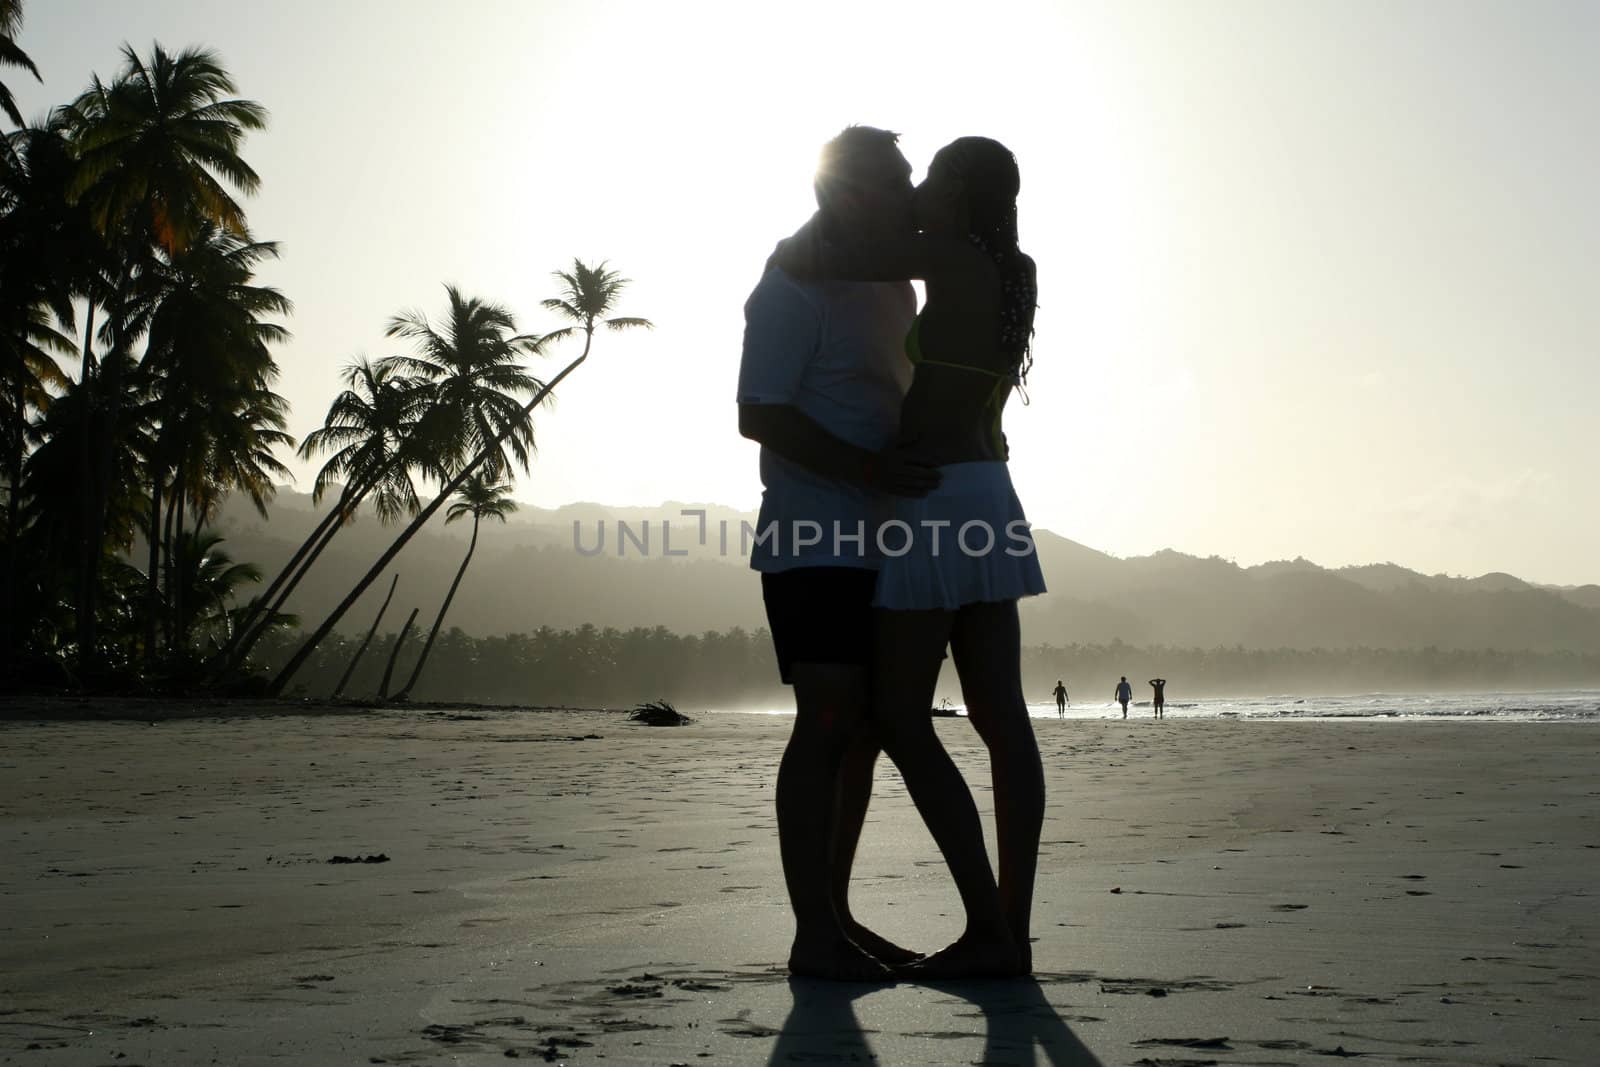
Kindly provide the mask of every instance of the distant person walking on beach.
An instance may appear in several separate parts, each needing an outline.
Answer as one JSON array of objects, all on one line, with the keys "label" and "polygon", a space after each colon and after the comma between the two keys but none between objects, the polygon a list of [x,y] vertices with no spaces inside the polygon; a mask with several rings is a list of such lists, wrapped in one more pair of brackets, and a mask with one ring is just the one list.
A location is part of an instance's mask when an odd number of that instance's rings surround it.
[{"label": "distant person walking on beach", "polygon": [[1063,681],[1058,679],[1057,687],[1055,687],[1054,694],[1058,710],[1058,717],[1064,717],[1064,713],[1068,700],[1068,693]]},{"label": "distant person walking on beach", "polygon": [[1149,679],[1149,684],[1154,688],[1153,705],[1155,718],[1159,719],[1164,718],[1164,687],[1167,679],[1161,678]]},{"label": "distant person walking on beach", "polygon": [[1122,676],[1120,681],[1115,690],[1114,699],[1121,703],[1122,711],[1122,717],[1126,720],[1129,702],[1132,698],[1132,690],[1126,676]]},{"label": "distant person walking on beach", "polygon": [[[763,492],[758,528],[776,524],[778,538],[754,544],[750,565],[762,574],[763,597],[782,681],[793,687],[797,715],[777,773],[776,800],[780,856],[797,929],[787,966],[796,975],[849,980],[880,980],[889,976],[888,967],[920,958],[856,922],[848,903],[849,874],[870,798],[878,742],[866,727],[874,624],[872,604],[879,563],[871,535],[842,540],[833,534],[874,526],[888,494],[922,495],[939,483],[938,472],[889,449],[913,371],[902,344],[916,314],[916,295],[908,282],[854,283],[804,281],[771,262],[745,305],[746,324],[738,387],[739,433],[759,443]],[[911,169],[889,131],[853,126],[824,146],[814,184],[818,208],[812,224],[821,240],[877,241],[913,229]],[[794,531],[807,523],[823,532],[815,541]]]}]

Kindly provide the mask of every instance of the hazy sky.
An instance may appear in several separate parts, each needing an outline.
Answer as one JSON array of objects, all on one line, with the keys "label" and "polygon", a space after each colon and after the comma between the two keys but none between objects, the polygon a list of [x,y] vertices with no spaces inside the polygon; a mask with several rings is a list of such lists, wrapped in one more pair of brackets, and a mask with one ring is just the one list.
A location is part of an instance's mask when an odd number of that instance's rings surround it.
[{"label": "hazy sky", "polygon": [[446,281],[510,306],[530,331],[555,326],[537,307],[571,257],[606,258],[635,281],[622,312],[655,319],[655,333],[607,337],[538,422],[541,458],[518,492],[531,503],[713,501],[751,508],[759,498],[755,446],[736,436],[733,397],[745,298],[772,243],[811,211],[810,177],[819,143],[851,121],[896,128],[918,174],[939,144],[975,132],[1003,139],[1020,159],[1022,242],[1039,263],[1040,295],[1031,406],[1007,409],[1015,481],[1034,523],[1119,556],[1167,547],[1249,563],[1301,555],[1328,566],[1388,560],[1429,572],[1509,571],[1540,582],[1600,582],[1595,399],[1600,395],[1600,4],[1412,3],[840,4],[355,0],[29,0],[20,41],[46,76],[42,86],[4,72],[28,116],[118,68],[118,46],[209,44],[273,119],[244,149],[264,180],[248,211],[257,236],[282,242],[285,257],[265,275],[298,305],[280,362],[297,436],[319,423],[347,358],[396,351],[381,335],[385,319],[406,306],[438,313]]}]

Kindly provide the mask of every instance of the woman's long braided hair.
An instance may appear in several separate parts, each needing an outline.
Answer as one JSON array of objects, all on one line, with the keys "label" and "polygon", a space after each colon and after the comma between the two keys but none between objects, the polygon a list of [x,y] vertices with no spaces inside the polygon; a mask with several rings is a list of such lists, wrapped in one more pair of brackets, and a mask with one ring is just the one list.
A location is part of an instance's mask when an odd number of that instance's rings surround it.
[{"label": "woman's long braided hair", "polygon": [[1032,363],[1031,344],[1038,290],[1031,262],[1020,250],[1016,199],[1020,188],[1020,175],[1014,155],[1002,144],[987,137],[970,136],[959,138],[937,152],[935,159],[944,163],[964,183],[969,207],[970,242],[993,260],[1002,282],[999,350],[1009,357],[1019,385],[1023,385]]}]

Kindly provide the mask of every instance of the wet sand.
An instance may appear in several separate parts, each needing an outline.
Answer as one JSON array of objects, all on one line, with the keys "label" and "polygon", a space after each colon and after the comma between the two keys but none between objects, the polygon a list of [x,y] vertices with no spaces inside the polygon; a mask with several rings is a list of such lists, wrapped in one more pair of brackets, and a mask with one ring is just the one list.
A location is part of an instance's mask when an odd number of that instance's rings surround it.
[{"label": "wet sand", "polygon": [[[710,714],[687,728],[648,728],[607,712],[367,711],[352,714],[172,716],[144,705],[155,721],[6,718],[0,737],[0,1063],[72,1065],[486,1063],[522,1058],[564,1063],[1197,1064],[1594,1064],[1600,1044],[1600,775],[1600,729],[1586,724],[1038,721],[1050,792],[1036,909],[1035,981],[853,987],[787,979],[781,968],[791,930],[777,863],[771,783],[788,725],[784,718]],[[933,949],[958,933],[959,906],[942,864],[890,766],[883,764],[857,870],[857,914],[901,943]],[[964,720],[938,722],[988,816],[987,763]]]}]

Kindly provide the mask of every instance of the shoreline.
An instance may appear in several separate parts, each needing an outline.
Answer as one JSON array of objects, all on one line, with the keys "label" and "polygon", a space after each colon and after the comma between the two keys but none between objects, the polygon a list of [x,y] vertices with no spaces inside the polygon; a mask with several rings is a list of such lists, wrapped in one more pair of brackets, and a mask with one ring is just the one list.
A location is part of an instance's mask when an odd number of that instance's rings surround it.
[{"label": "shoreline", "polygon": [[6,694],[0,702],[0,722],[53,721],[141,721],[158,722],[208,718],[263,718],[287,716],[361,715],[376,712],[399,712],[414,711],[430,714],[454,712],[586,713],[623,714],[633,709],[524,704],[493,704],[431,701],[381,702],[373,700],[341,700],[250,697],[68,695],[55,693]]},{"label": "shoreline", "polygon": [[[1241,695],[1200,697],[1168,702],[1168,721],[1309,722],[1439,722],[1600,723],[1600,689],[1546,689],[1542,690],[1374,691],[1295,697]],[[158,722],[213,718],[262,718],[292,716],[360,716],[376,712],[436,714],[461,713],[564,713],[629,714],[637,706],[615,707],[459,701],[380,702],[376,700],[249,697],[73,694],[56,691],[23,691],[0,694],[0,723],[35,721],[135,721]],[[1593,702],[1593,708],[1581,707],[1582,715],[1519,718],[1477,710],[1452,711],[1389,710],[1304,714],[1289,709],[1308,704],[1339,704],[1360,699],[1406,702],[1506,698],[1576,699],[1581,703]],[[1067,707],[1066,722],[1123,721],[1116,704],[1079,704]],[[793,708],[776,703],[772,706],[693,708],[688,714],[793,717]],[[1030,717],[1039,722],[1058,719],[1052,701],[1029,701]],[[1130,702],[1128,721],[1152,721],[1150,700]],[[1210,709],[1275,704],[1285,709],[1275,713],[1217,712]],[[947,718],[965,718],[964,706],[952,701]]]}]

